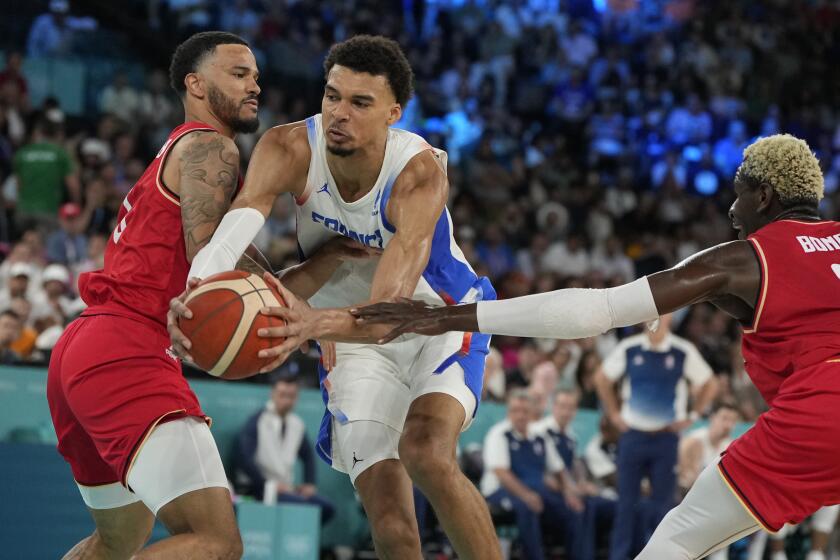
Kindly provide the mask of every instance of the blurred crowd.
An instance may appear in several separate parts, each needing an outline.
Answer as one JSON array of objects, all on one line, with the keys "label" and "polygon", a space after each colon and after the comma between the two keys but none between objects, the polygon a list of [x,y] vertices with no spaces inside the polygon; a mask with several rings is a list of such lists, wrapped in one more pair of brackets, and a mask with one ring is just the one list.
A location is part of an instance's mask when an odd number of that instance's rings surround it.
[{"label": "blurred crowd", "polygon": [[[684,0],[603,3],[586,0],[407,0],[387,6],[371,1],[159,0],[126,4],[147,16],[148,26],[172,43],[198,30],[221,28],[240,34],[251,43],[263,75],[260,113],[261,131],[238,139],[245,162],[261,132],[276,124],[301,119],[319,110],[323,58],[331,43],[365,31],[393,36],[405,48],[416,74],[416,95],[406,108],[401,126],[418,132],[449,152],[452,214],[459,243],[476,270],[491,277],[501,298],[574,286],[602,287],[618,284],[671,265],[703,248],[735,237],[725,214],[733,198],[731,182],[743,150],[755,137],[783,131],[805,138],[821,160],[826,180],[825,217],[840,213],[840,103],[837,71],[829,62],[840,52],[839,11],[834,3],[749,2],[703,3]],[[149,65],[143,83],[120,71],[97,96],[98,108],[83,115],[67,115],[54,97],[30,103],[24,57],[71,57],[80,35],[98,32],[101,18],[63,0],[51,0],[32,22],[27,42],[8,52],[0,76],[0,180],[4,212],[0,213],[0,345],[3,363],[43,362],[63,325],[84,307],[75,293],[79,273],[102,266],[104,248],[121,201],[182,115],[180,103],[168,86],[166,72],[135,53],[136,62]],[[593,380],[603,358],[628,331],[575,342],[496,338],[487,373],[486,398],[502,400],[513,387],[579,387],[582,407],[599,407]],[[737,324],[710,306],[697,306],[675,317],[675,332],[695,344],[718,377],[722,398],[735,398],[745,419],[753,419],[763,404],[744,375]],[[280,200],[257,242],[278,270],[297,261],[293,201]]]}]

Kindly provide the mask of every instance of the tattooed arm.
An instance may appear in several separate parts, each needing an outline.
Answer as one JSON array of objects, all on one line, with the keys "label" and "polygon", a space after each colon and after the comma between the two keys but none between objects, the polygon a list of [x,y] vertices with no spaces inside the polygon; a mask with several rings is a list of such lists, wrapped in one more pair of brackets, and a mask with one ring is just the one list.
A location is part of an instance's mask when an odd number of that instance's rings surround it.
[{"label": "tattooed arm", "polygon": [[180,198],[182,220],[187,259],[191,262],[196,253],[209,241],[231,202],[239,174],[239,152],[232,139],[210,131],[199,131],[187,135],[175,145],[165,165],[164,176],[167,186],[178,194]]}]

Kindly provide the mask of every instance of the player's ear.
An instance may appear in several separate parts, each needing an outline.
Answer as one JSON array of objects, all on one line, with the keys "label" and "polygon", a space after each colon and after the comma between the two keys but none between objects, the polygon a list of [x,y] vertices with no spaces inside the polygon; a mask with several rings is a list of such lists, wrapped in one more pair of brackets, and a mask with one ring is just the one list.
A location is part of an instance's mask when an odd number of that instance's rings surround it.
[{"label": "player's ear", "polygon": [[766,211],[770,206],[775,195],[775,191],[769,183],[763,182],[758,185],[757,194],[758,198],[757,205],[757,209],[760,213]]},{"label": "player's ear", "polygon": [[402,107],[398,104],[394,104],[391,108],[387,122],[388,127],[392,126],[401,119],[402,112]]},{"label": "player's ear", "polygon": [[187,92],[197,98],[202,99],[205,97],[205,93],[204,81],[198,73],[189,73],[184,77],[184,82]]}]

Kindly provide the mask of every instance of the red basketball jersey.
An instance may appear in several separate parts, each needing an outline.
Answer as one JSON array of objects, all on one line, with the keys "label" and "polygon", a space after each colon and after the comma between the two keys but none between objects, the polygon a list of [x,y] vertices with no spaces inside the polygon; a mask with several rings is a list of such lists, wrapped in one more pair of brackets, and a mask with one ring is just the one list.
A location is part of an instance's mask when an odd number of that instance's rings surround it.
[{"label": "red basketball jersey", "polygon": [[214,127],[195,121],[185,123],[173,130],[157,155],[124,199],[118,217],[117,225],[107,244],[103,269],[82,274],[79,279],[80,295],[89,307],[85,314],[106,313],[123,316],[148,318],[165,327],[170,300],[184,290],[190,265],[187,261],[179,197],[164,185],[162,177],[163,164],[175,143],[186,134],[199,130],[214,131]]},{"label": "red basketball jersey", "polygon": [[840,360],[840,222],[829,221],[809,222],[790,220],[780,220],[765,226],[748,238],[758,258],[761,268],[761,286],[752,325],[744,329],[742,351],[747,372],[771,407],[781,384],[795,371],[829,360]]}]

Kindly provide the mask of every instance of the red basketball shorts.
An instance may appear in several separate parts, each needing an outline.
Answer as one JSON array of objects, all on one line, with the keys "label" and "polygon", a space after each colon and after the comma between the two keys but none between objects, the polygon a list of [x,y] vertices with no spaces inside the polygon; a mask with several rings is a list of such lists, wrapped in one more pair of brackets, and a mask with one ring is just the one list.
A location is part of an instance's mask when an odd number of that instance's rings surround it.
[{"label": "red basketball shorts", "polygon": [[765,529],[776,532],[786,523],[797,524],[823,506],[840,503],[840,361],[827,361],[797,371],[783,382],[770,410],[760,416],[754,427],[732,443],[719,464],[720,472],[745,506]]},{"label": "red basketball shorts", "polygon": [[165,330],[157,325],[130,318],[105,314],[80,317],[69,325],[53,350],[48,376],[47,395],[60,453],[70,465],[76,482],[86,486],[95,486],[117,482],[124,483],[135,453],[146,436],[158,423],[186,416],[205,417],[195,396],[181,372],[179,360],[167,352],[170,342]]}]

